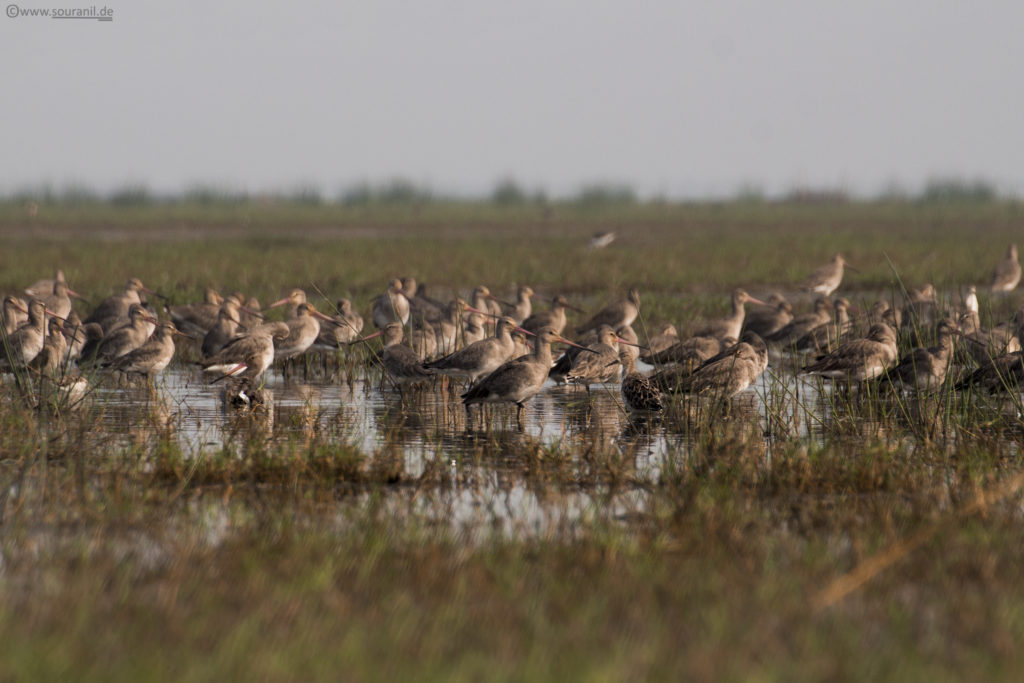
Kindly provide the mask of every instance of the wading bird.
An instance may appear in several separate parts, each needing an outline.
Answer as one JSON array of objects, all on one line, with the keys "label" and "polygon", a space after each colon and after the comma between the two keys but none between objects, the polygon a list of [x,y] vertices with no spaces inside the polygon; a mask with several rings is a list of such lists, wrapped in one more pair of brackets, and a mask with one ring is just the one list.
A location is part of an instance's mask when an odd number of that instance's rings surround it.
[{"label": "wading bird", "polygon": [[594,315],[590,320],[576,328],[576,334],[583,334],[591,330],[596,329],[606,324],[614,330],[625,325],[631,325],[638,316],[640,307],[640,297],[639,290],[635,287],[630,289],[626,299],[611,303]]},{"label": "wading bird", "polygon": [[534,354],[507,362],[472,386],[461,396],[468,412],[471,405],[486,403],[515,403],[517,407],[517,419],[521,420],[524,404],[538,393],[545,383],[552,361],[551,344],[557,342],[574,346],[578,345],[558,335],[550,328],[542,328],[536,335]]},{"label": "wading bird", "polygon": [[897,359],[897,339],[895,330],[883,323],[872,324],[866,337],[841,344],[837,349],[817,361],[802,368],[803,373],[817,375],[830,379],[860,382],[877,377],[893,366]]},{"label": "wading bird", "polygon": [[628,410],[633,413],[645,413],[662,411],[663,407],[660,390],[648,378],[636,370],[634,357],[625,348],[620,350],[618,362],[622,364],[622,372],[621,393],[625,404]]},{"label": "wading bird", "polygon": [[832,294],[841,284],[844,273],[844,267],[847,263],[841,254],[836,253],[830,262],[816,269],[804,282],[801,288],[807,291],[819,294],[826,297]]},{"label": "wading bird", "polygon": [[996,265],[990,279],[989,290],[994,293],[1003,293],[1011,291],[1016,288],[1021,278],[1022,270],[1018,258],[1017,244],[1011,244],[1008,248],[1006,257]]}]

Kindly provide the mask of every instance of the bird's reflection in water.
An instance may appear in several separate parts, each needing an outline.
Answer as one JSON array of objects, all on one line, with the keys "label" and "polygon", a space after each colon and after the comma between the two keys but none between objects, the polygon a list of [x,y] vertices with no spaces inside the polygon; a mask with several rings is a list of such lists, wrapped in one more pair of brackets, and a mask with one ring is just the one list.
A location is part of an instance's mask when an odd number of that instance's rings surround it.
[{"label": "bird's reflection in water", "polygon": [[260,439],[267,440],[272,437],[275,422],[274,391],[264,386],[253,386],[246,380],[229,381],[221,390],[219,406],[224,422],[225,441]]},{"label": "bird's reflection in water", "polygon": [[[178,439],[189,453],[239,437],[238,430],[255,423],[272,438],[313,438],[353,444],[369,454],[387,448],[410,450],[418,463],[431,459],[460,460],[467,455],[477,459],[485,451],[505,456],[538,447],[554,452],[587,450],[604,452],[618,450],[640,454],[687,448],[698,433],[719,421],[760,421],[757,393],[744,392],[725,404],[684,396],[668,396],[663,414],[631,416],[625,409],[617,385],[593,385],[589,394],[579,387],[549,384],[526,404],[521,416],[512,404],[473,405],[468,413],[459,396],[466,390],[459,382],[407,388],[404,395],[375,386],[372,377],[352,383],[282,381],[276,372],[267,374],[265,384],[251,385],[235,377],[213,385],[195,373],[170,370],[156,387],[156,394],[167,396],[166,404],[179,428]],[[103,419],[122,424],[138,412],[138,406],[150,400],[151,388],[125,387],[100,388],[102,409],[132,414]]]}]

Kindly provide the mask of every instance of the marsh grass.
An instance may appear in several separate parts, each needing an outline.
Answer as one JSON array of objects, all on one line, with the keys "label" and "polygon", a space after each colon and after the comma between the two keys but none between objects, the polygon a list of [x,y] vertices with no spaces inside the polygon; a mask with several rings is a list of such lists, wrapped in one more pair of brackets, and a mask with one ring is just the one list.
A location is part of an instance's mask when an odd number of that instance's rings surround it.
[{"label": "marsh grass", "polygon": [[[512,410],[497,408],[467,418],[453,386],[432,385],[379,409],[380,444],[369,449],[314,402],[286,412],[229,414],[218,447],[183,448],[172,407],[153,398],[125,411],[122,430],[112,429],[102,400],[56,411],[5,384],[0,402],[0,676],[16,679],[182,680],[220,678],[522,680],[608,679],[1012,679],[1019,669],[1024,607],[1020,397],[942,390],[918,396],[893,392],[881,383],[853,389],[793,377],[796,359],[775,365],[757,390],[724,402],[673,396],[663,416],[633,421],[617,410],[602,415],[584,393],[552,388],[563,417],[558,438],[538,437],[518,427]],[[724,205],[472,206],[431,203],[398,207],[325,205],[43,206],[31,222],[16,204],[0,205],[0,221],[12,235],[0,275],[8,291],[63,266],[73,286],[99,299],[134,274],[179,302],[198,298],[206,284],[243,289],[267,302],[294,286],[352,298],[362,312],[390,275],[412,274],[443,292],[517,281],[572,296],[589,311],[636,283],[643,296],[641,325],[710,317],[724,311],[731,287],[789,288],[837,250],[859,267],[848,286],[866,299],[931,280],[944,292],[984,278],[1024,220],[1017,204]],[[294,369],[370,390],[381,378],[364,348]],[[605,251],[584,251],[590,233],[611,227],[621,238]],[[984,315],[999,318],[1017,301],[983,297]],[[677,436],[659,458],[650,458],[648,439],[663,432]]]},{"label": "marsh grass", "polygon": [[[687,454],[667,460],[655,479],[638,475],[628,454],[593,443],[583,449],[492,431],[456,467],[436,462],[412,477],[389,449],[367,455],[326,442],[253,439],[190,461],[166,439],[120,452],[93,452],[85,421],[58,427],[47,450],[4,447],[3,473],[13,494],[4,503],[3,662],[15,674],[176,678],[204,675],[325,676],[341,667],[356,676],[551,677],[582,672],[602,676],[736,676],[756,670],[772,677],[885,676],[955,671],[968,661],[987,676],[1012,673],[1021,626],[1016,614],[1021,598],[1019,500],[997,500],[977,510],[978,493],[1020,472],[1005,440],[976,441],[944,453],[884,439],[811,445],[796,439],[767,448],[750,422],[739,421],[702,433]],[[565,495],[589,491],[588,512],[574,521],[556,516],[540,535],[496,531],[468,534],[442,521],[450,510],[446,490],[469,486],[487,470],[537,493],[556,511]],[[811,597],[831,581],[903,539],[936,526],[942,529],[835,607],[815,611]],[[32,429],[25,412],[7,411],[3,416],[10,428]],[[628,491],[641,492],[642,505],[617,502]]]}]

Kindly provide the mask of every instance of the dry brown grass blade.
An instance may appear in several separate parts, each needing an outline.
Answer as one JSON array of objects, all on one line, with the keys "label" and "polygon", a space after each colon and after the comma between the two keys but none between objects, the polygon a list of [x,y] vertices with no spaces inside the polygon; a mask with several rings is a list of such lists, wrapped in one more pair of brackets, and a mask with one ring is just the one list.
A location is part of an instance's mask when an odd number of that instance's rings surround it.
[{"label": "dry brown grass blade", "polygon": [[[935,535],[947,520],[940,520],[920,530],[908,538],[899,540],[880,553],[863,562],[849,572],[837,578],[816,594],[812,600],[813,610],[819,611],[832,607]],[[984,512],[989,506],[1013,495],[1024,486],[1024,471],[986,491],[981,491],[972,503],[963,509],[956,517],[963,518],[978,512]]]}]

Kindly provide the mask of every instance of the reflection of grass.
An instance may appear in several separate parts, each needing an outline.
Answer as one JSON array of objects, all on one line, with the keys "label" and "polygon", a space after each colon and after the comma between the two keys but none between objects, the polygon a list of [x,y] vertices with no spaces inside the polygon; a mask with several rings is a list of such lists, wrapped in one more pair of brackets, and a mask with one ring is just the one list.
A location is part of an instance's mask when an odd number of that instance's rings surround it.
[{"label": "reflection of grass", "polygon": [[[519,433],[509,411],[494,410],[485,429],[454,401],[431,420],[390,408],[377,419],[391,436],[376,452],[362,452],[341,426],[319,427],[322,405],[301,407],[273,425],[242,416],[224,428],[232,436],[225,448],[182,454],[172,420],[140,407],[128,439],[105,432],[93,409],[55,415],[28,409],[12,388],[0,392],[0,673],[15,678],[171,679],[192,678],[582,679],[996,677],[1014,672],[1024,628],[1019,493],[998,488],[1018,476],[1022,436],[1012,403],[979,396],[896,397],[877,387],[856,394],[781,379],[767,383],[768,429],[741,410],[674,397],[654,429],[683,436],[664,462],[642,468],[644,427],[608,434],[607,420],[591,420],[584,398],[564,403],[568,436],[554,443]],[[43,207],[31,221],[17,204],[0,205],[0,226],[15,239],[0,255],[0,284],[9,290],[64,266],[72,285],[97,299],[132,275],[184,302],[210,283],[272,300],[289,287],[316,284],[331,298],[350,294],[363,312],[388,276],[410,274],[441,289],[527,282],[540,292],[564,291],[590,309],[631,283],[642,287],[644,320],[683,323],[724,308],[732,286],[791,285],[838,250],[861,270],[850,274],[850,292],[897,289],[885,252],[909,287],[929,279],[943,288],[982,280],[1024,222],[1016,205],[636,205],[605,209],[517,203],[504,208],[431,202],[418,207],[224,204],[205,206]],[[409,469],[402,443],[427,423],[423,437],[444,454]],[[838,579],[862,568],[878,568],[834,605],[821,610]],[[610,227],[620,235],[612,248],[586,251],[589,234]],[[341,362],[339,382],[366,371],[354,353]],[[127,242],[107,241],[113,230],[138,237]]]},{"label": "reflection of grass", "polygon": [[[892,671],[915,678],[939,671],[981,673],[985,678],[1013,670],[1024,592],[1018,570],[1024,539],[1015,502],[995,498],[979,509],[978,494],[1010,476],[1012,461],[970,446],[941,453],[904,447],[896,440],[777,445],[770,456],[750,423],[698,429],[693,450],[672,458],[652,480],[639,475],[615,445],[543,445],[514,433],[490,433],[456,468],[439,461],[412,477],[389,449],[365,455],[327,438],[237,438],[229,449],[190,462],[159,434],[148,444],[110,452],[85,415],[52,425],[47,461],[8,435],[2,441],[4,583],[0,588],[0,662],[14,678],[323,678],[344,670],[352,678],[615,678],[747,677],[756,671],[774,678],[875,677]],[[836,578],[912,536],[923,540],[833,607],[816,612],[813,599]],[[516,483],[545,502],[544,529],[503,517],[506,505],[486,492]],[[9,404],[0,416],[21,434],[31,433],[33,418]],[[482,505],[451,507],[452,488]],[[590,494],[581,516],[570,514],[579,491]],[[467,515],[476,520],[467,536],[461,530]]]}]

